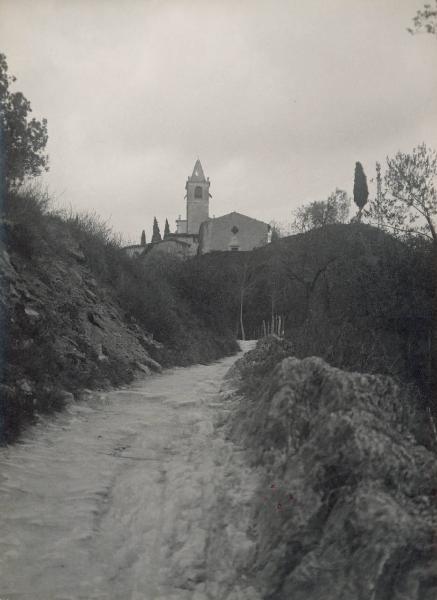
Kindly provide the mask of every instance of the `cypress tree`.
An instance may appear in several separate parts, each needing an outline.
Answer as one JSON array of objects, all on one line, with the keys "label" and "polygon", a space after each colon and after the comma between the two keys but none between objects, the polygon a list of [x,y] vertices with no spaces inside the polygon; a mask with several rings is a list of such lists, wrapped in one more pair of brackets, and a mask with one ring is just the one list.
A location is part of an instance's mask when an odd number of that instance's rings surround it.
[{"label": "cypress tree", "polygon": [[170,230],[168,220],[166,217],[165,223],[164,234],[164,238],[165,238],[170,234]]},{"label": "cypress tree", "polygon": [[367,202],[369,193],[368,191],[367,180],[362,166],[360,162],[356,162],[355,168],[354,183],[353,194],[355,203],[358,207],[359,211],[357,217],[358,221],[361,221],[362,210]]},{"label": "cypress tree", "polygon": [[141,234],[141,246],[145,246],[146,244],[146,239],[145,230],[143,230]]},{"label": "cypress tree", "polygon": [[272,243],[278,241],[280,238],[280,234],[278,228],[275,226],[273,226],[271,230],[271,241]]},{"label": "cypress tree", "polygon": [[153,226],[152,243],[155,243],[161,241],[162,239],[160,231],[158,222],[155,216],[154,219]]}]

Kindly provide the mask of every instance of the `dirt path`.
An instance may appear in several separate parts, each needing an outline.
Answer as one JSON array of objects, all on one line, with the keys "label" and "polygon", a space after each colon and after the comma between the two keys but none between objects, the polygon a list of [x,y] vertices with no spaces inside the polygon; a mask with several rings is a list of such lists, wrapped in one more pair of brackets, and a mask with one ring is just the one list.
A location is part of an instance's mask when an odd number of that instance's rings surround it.
[{"label": "dirt path", "polygon": [[[42,422],[31,430],[21,444],[0,451],[0,600],[103,600],[193,600],[229,598],[255,600],[255,593],[237,585],[239,557],[250,551],[250,541],[244,536],[244,522],[250,511],[245,501],[246,491],[254,484],[253,477],[245,468],[238,450],[214,431],[213,421],[222,409],[219,391],[223,377],[235,358],[228,358],[212,365],[172,370],[123,390],[93,395],[88,403],[74,405],[55,419]],[[228,547],[235,547],[234,554],[229,554]]]}]

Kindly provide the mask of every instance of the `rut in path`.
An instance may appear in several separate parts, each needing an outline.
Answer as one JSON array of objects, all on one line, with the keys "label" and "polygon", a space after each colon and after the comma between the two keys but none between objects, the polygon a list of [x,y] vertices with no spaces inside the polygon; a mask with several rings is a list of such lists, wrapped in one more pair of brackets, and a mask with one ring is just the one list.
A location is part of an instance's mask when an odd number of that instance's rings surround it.
[{"label": "rut in path", "polygon": [[[234,586],[232,565],[250,543],[243,535],[248,509],[244,504],[245,491],[255,484],[237,449],[215,432],[213,422],[222,409],[219,392],[223,376],[234,361],[233,356],[211,365],[176,369],[143,381],[123,390],[93,394],[86,403],[71,405],[67,411],[32,428],[17,446],[0,450],[0,598],[11,600],[177,600],[193,600],[229,598],[256,598],[255,591]],[[228,548],[216,548],[217,529],[225,527],[223,511],[230,510],[229,540],[236,545],[235,556],[229,556]]]}]

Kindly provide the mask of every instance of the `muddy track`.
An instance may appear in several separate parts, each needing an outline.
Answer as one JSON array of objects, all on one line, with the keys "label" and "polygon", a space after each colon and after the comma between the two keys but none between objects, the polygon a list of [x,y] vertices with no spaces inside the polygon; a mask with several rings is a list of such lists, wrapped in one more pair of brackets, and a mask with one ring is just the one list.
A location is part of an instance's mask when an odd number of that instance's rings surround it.
[{"label": "muddy track", "polygon": [[245,590],[239,571],[239,552],[243,558],[251,543],[246,537],[245,528],[250,508],[245,500],[255,483],[237,448],[225,439],[213,425],[223,409],[220,394],[223,376],[236,358],[228,358],[212,365],[172,370],[122,390],[91,395],[86,403],[72,405],[65,413],[35,426],[18,445],[0,451],[0,599],[5,600],[104,600],[193,600],[229,598],[257,598],[253,590]]}]

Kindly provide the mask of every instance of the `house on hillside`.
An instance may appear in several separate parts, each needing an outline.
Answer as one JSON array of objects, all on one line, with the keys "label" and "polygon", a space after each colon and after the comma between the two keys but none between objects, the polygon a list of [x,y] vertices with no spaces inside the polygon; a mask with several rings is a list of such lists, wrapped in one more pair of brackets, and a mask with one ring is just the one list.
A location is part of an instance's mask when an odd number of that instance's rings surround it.
[{"label": "house on hillside", "polygon": [[128,256],[132,258],[133,257],[141,255],[145,252],[146,248],[146,246],[141,244],[137,244],[135,245],[125,246],[123,249]]},{"label": "house on hillside", "polygon": [[269,224],[234,211],[224,216],[209,218],[210,182],[205,176],[200,160],[197,159],[191,176],[188,176],[185,187],[186,193],[186,218],[182,219],[180,215],[176,222],[176,231],[165,236],[163,240],[147,245],[145,253],[167,253],[185,256],[192,256],[196,254],[203,254],[214,251],[249,251],[269,243],[271,233]]},{"label": "house on hillside", "polygon": [[149,244],[145,250],[145,254],[168,254],[183,257],[189,257],[197,254],[197,243],[193,244],[192,241],[187,241],[174,237],[170,233],[170,236],[167,236],[161,241]]}]

